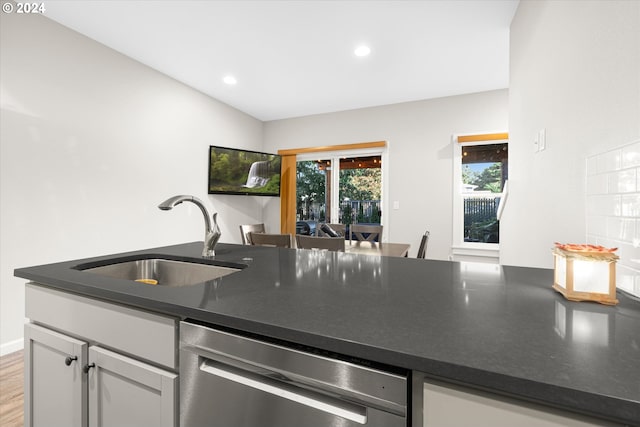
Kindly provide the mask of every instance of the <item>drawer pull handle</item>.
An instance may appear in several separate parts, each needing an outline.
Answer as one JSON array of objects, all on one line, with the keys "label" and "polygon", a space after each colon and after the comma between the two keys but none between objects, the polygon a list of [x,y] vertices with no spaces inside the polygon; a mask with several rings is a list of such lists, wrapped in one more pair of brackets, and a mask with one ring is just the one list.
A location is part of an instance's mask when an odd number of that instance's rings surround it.
[{"label": "drawer pull handle", "polygon": [[66,366],[70,366],[72,362],[78,359],[77,356],[67,356],[65,359],[65,364]]},{"label": "drawer pull handle", "polygon": [[84,374],[85,373],[88,373],[91,368],[95,367],[95,363],[90,363],[92,364],[85,365],[83,369]]},{"label": "drawer pull handle", "polygon": [[282,398],[335,415],[360,424],[367,424],[367,416],[366,409],[358,405],[312,391],[299,388],[294,385],[285,384],[275,380],[264,377],[211,360],[204,360],[200,366],[200,370],[207,373]]}]

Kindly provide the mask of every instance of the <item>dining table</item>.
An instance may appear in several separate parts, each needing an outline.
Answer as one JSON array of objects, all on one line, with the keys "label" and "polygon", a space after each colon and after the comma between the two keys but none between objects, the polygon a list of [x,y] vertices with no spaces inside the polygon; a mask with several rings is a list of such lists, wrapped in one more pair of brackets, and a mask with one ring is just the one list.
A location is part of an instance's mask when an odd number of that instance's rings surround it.
[{"label": "dining table", "polygon": [[382,256],[403,257],[408,257],[408,252],[411,244],[401,243],[375,242],[366,241],[345,241],[345,252],[348,253]]}]

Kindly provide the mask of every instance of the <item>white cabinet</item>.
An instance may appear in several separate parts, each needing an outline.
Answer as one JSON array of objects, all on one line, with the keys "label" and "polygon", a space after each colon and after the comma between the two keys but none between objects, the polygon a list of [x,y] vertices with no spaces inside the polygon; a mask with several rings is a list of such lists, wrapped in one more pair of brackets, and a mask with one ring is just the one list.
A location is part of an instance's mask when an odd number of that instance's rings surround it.
[{"label": "white cabinet", "polygon": [[25,426],[58,426],[81,427],[86,425],[86,377],[81,370],[87,365],[87,343],[35,325],[25,324]]},{"label": "white cabinet", "polygon": [[541,406],[518,401],[455,386],[425,382],[424,386],[423,427],[508,427],[519,426],[542,427],[593,427],[616,426],[617,424],[608,423],[601,420],[595,420]]},{"label": "white cabinet", "polygon": [[25,426],[104,427],[136,426],[145,427],[174,427],[178,425],[178,414],[177,336],[177,320],[54,290],[28,283],[26,295],[27,313],[32,323],[25,324]]},{"label": "white cabinet", "polygon": [[89,350],[88,386],[89,390],[89,427],[151,426],[160,427],[172,427],[177,425],[176,399],[177,399],[178,376],[103,348],[92,346]]}]

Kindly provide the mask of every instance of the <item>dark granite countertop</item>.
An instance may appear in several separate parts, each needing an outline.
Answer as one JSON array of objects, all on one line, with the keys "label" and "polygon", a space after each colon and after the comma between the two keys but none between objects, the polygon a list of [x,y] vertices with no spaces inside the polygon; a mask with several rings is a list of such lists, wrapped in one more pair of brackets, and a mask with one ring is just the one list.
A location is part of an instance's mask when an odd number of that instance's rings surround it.
[{"label": "dark granite countertop", "polygon": [[[640,303],[620,293],[618,306],[570,302],[552,290],[553,270],[452,262],[219,244],[214,262],[247,264],[243,270],[212,282],[179,288],[149,285],[107,278],[73,269],[80,264],[96,265],[115,255],[16,269],[14,275],[59,289],[183,318],[196,320],[425,373],[430,377],[470,386],[633,425],[640,425]],[[202,242],[117,254],[118,259],[154,255],[179,259],[201,258]]]}]

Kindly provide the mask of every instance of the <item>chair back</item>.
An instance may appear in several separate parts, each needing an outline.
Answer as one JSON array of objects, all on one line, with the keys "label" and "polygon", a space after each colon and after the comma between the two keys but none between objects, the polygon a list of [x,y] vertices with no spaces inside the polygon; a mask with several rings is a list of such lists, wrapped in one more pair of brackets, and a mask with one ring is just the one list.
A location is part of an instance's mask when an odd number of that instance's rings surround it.
[{"label": "chair back", "polygon": [[[374,225],[350,224],[349,238],[350,242],[355,236],[355,240],[362,241],[368,241],[372,242],[376,240],[381,241],[382,237],[383,225]],[[366,237],[363,236],[368,233]]]},{"label": "chair back", "polygon": [[418,250],[417,257],[418,258],[425,259],[427,246],[430,233],[429,231],[425,231],[424,235],[422,236],[420,245]]},{"label": "chair back", "polygon": [[345,241],[344,237],[321,237],[301,235],[296,235],[296,241],[298,249],[323,249],[331,251],[345,252]]},{"label": "chair back", "polygon": [[267,246],[287,248],[291,248],[291,234],[275,234],[257,233],[249,232],[249,238],[252,245],[263,246]]},{"label": "chair back", "polygon": [[346,233],[346,225],[337,223],[327,223],[323,224],[318,224],[316,227],[316,236],[323,237],[327,236],[332,237],[336,236],[329,236],[329,234],[325,233],[322,229],[324,225],[328,226],[330,229],[336,232],[338,236],[344,237]]},{"label": "chair back", "polygon": [[257,233],[265,233],[265,227],[263,223],[259,224],[245,225],[240,225],[241,236],[242,238],[242,243],[245,245],[250,245],[252,244],[248,236],[250,232]]}]

